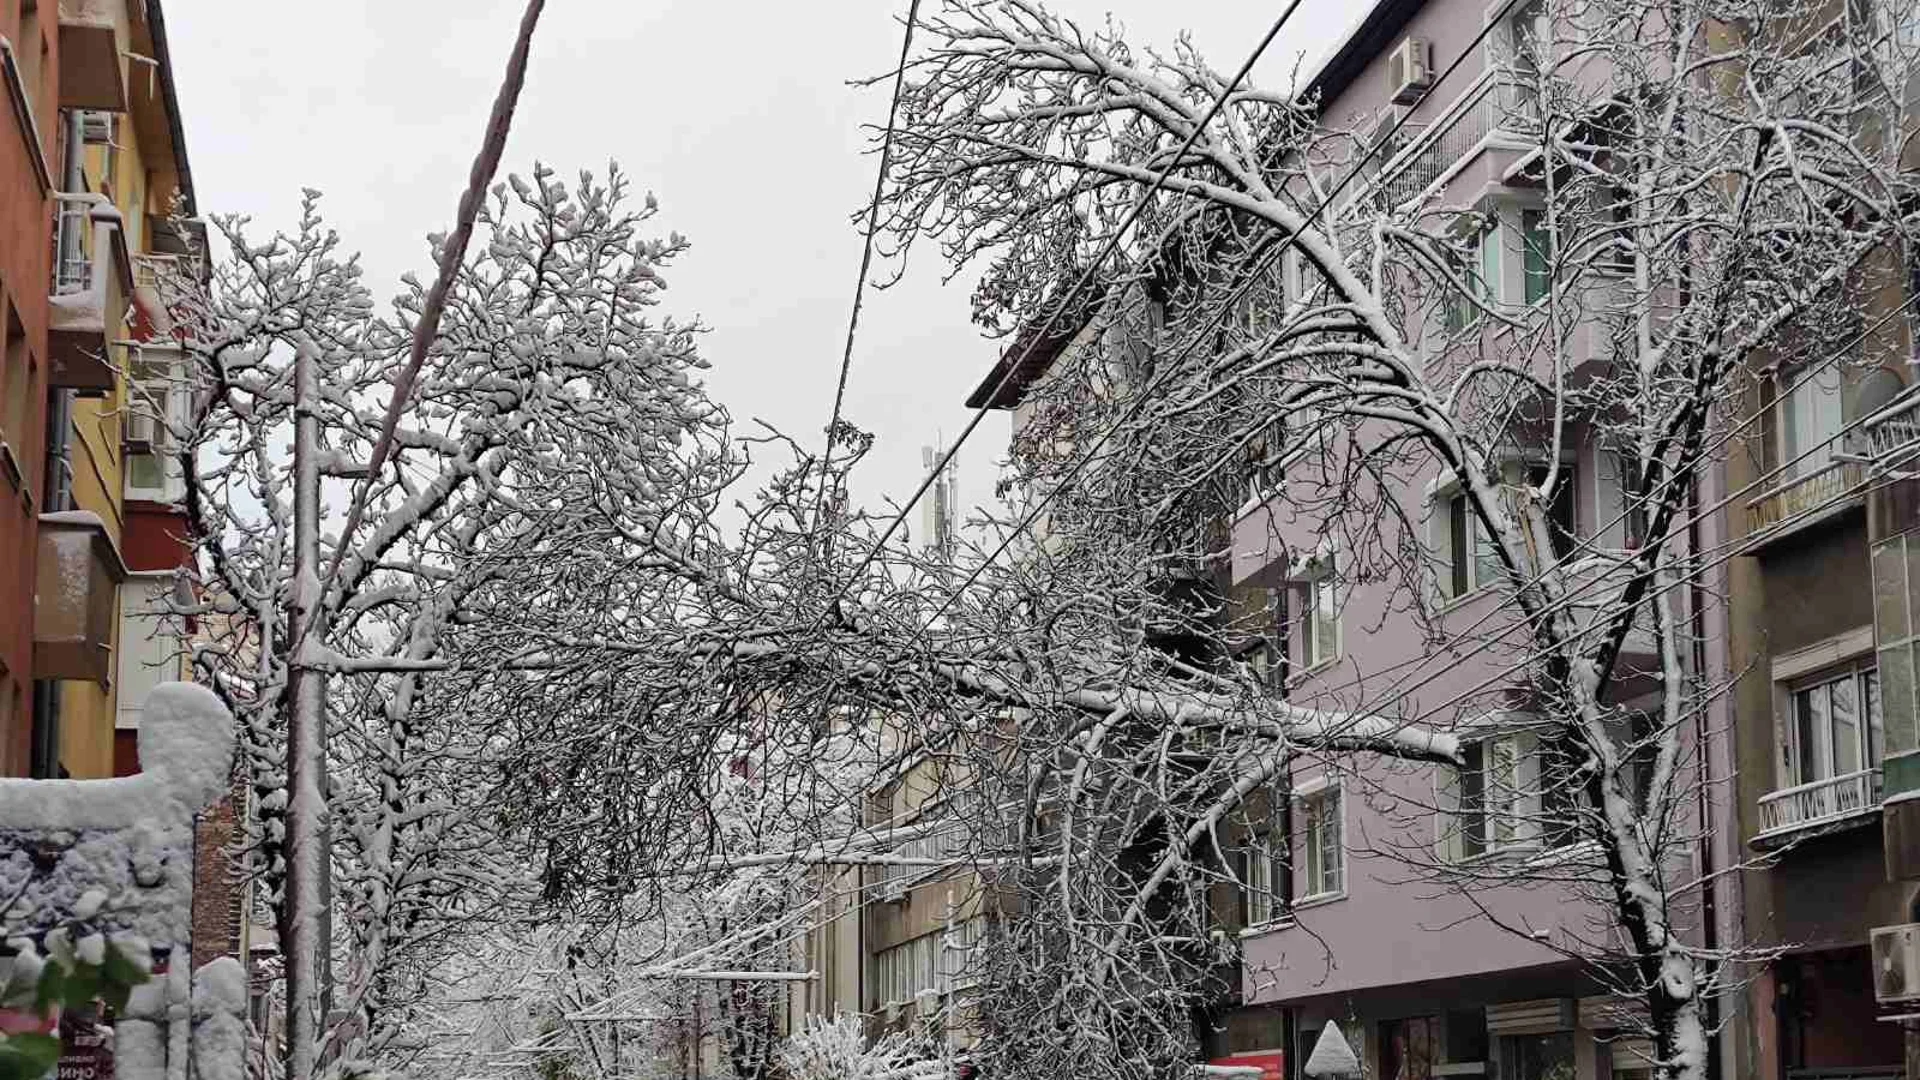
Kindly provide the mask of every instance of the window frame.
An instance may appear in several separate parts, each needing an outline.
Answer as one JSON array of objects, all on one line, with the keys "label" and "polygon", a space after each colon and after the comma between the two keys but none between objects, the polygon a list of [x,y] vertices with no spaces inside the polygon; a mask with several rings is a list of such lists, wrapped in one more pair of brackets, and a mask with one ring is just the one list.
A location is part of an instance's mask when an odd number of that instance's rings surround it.
[{"label": "window frame", "polygon": [[[1844,374],[1837,365],[1817,361],[1813,364],[1778,371],[1775,376],[1773,449],[1776,456],[1777,486],[1785,486],[1812,476],[1833,464],[1837,453],[1841,450],[1840,439],[1846,427]],[[1831,431],[1817,431],[1801,434],[1795,421],[1798,392],[1810,387],[1819,389],[1818,384],[1829,377],[1832,381],[1831,393],[1822,392],[1816,400],[1821,406],[1831,401]],[[1803,445],[1811,435],[1822,447],[1817,456],[1810,456]],[[1818,419],[1828,419],[1822,411]]]},{"label": "window frame", "polygon": [[[1347,806],[1343,782],[1335,778],[1321,778],[1320,782],[1303,784],[1293,792],[1300,835],[1302,887],[1296,906],[1318,903],[1347,896],[1349,863],[1346,856]],[[1330,851],[1323,847],[1330,832],[1332,843]],[[1326,813],[1328,804],[1332,805],[1332,814]]]},{"label": "window frame", "polygon": [[[1785,768],[1788,788],[1820,783],[1877,769],[1885,748],[1883,700],[1876,654],[1871,654],[1784,682],[1780,687],[1785,709],[1786,757]],[[1825,690],[1826,704],[1823,763],[1826,775],[1809,775],[1809,748],[1803,744],[1801,696]],[[1840,770],[1839,739],[1833,722],[1832,687],[1849,682],[1854,689],[1857,714],[1855,723],[1854,748],[1857,758],[1853,769]],[[1820,732],[1809,731],[1819,751]]]},{"label": "window frame", "polygon": [[[1337,574],[1338,561],[1335,553],[1327,552],[1309,559],[1300,576],[1301,608],[1296,620],[1301,641],[1302,673],[1314,672],[1337,662],[1344,656],[1344,633],[1341,617],[1345,596]],[[1321,651],[1321,629],[1330,626],[1331,642],[1324,656]],[[1324,604],[1330,611],[1323,611],[1323,594],[1326,598]]]}]

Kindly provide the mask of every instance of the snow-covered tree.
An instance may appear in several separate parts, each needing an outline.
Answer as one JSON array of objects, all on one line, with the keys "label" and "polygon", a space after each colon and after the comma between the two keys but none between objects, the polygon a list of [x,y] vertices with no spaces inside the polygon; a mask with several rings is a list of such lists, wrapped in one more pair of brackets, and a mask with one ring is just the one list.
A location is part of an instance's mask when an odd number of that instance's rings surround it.
[{"label": "snow-covered tree", "polygon": [[[466,931],[524,914],[539,892],[519,851],[499,842],[503,810],[485,797],[501,784],[499,715],[442,700],[438,683],[463,661],[456,641],[484,595],[559,550],[571,558],[618,557],[601,545],[603,498],[644,499],[647,511],[618,520],[633,536],[670,535],[706,518],[733,468],[722,440],[723,415],[698,389],[694,327],[652,317],[661,271],[685,243],[647,235],[652,199],[637,207],[621,173],[568,184],[544,169],[495,187],[479,214],[480,238],[456,278],[424,365],[408,386],[389,461],[373,476],[365,468],[406,361],[425,289],[418,281],[382,311],[308,194],[298,230],[259,241],[241,219],[217,223],[234,256],[218,268],[186,334],[200,384],[199,407],[181,453],[214,616],[198,661],[241,719],[260,821],[256,861],[276,916],[285,915],[288,665],[296,641],[315,668],[333,673],[325,737],[334,927],[333,1016],[317,1053],[344,1068],[388,1054],[429,986],[425,978]],[[365,501],[364,527],[343,538],[336,518],[308,570],[320,613],[307,629],[293,625],[295,480],[289,444],[299,408],[318,415],[322,503],[336,513],[357,494]],[[297,402],[295,365],[303,353],[317,371],[311,403]],[[531,669],[525,678],[544,678],[536,657],[490,656],[485,662]],[[525,591],[516,600],[537,606],[551,597]]]},{"label": "snow-covered tree", "polygon": [[[1048,542],[979,577],[992,593],[957,596],[927,647],[935,657],[996,617],[1019,630],[995,643],[1036,671],[1102,654],[1134,676],[1179,679],[1177,696],[1093,698],[1068,679],[1045,705],[1009,700],[1013,742],[1029,809],[1058,800],[1037,831],[1012,822],[1023,857],[1054,860],[1023,893],[1018,948],[992,961],[1014,1076],[1049,1054],[1097,1070],[1094,1040],[1148,1037],[1141,1016],[1176,1037],[1183,1008],[1177,949],[1130,953],[1120,946],[1132,925],[1153,920],[1162,943],[1205,927],[1202,852],[1290,755],[1318,751],[1268,722],[1275,708],[1258,667],[1226,662],[1259,623],[1210,587],[1229,554],[1224,526],[1255,487],[1274,535],[1303,564],[1337,548],[1339,594],[1368,589],[1392,596],[1383,617],[1417,622],[1428,654],[1484,662],[1491,676],[1475,691],[1432,702],[1391,671],[1279,707],[1290,724],[1382,717],[1449,727],[1521,699],[1559,763],[1528,783],[1533,828],[1574,829],[1591,855],[1543,872],[1597,901],[1607,924],[1576,952],[1642,1006],[1660,1077],[1705,1076],[1709,1022],[1703,1007],[1741,960],[1687,933],[1704,879],[1686,858],[1699,835],[1699,761],[1726,673],[1706,663],[1715,571],[1727,558],[1709,478],[1737,430],[1745,380],[1770,362],[1865,338],[1865,347],[1821,362],[1878,364],[1869,297],[1887,282],[1912,231],[1913,174],[1903,172],[1913,61],[1884,8],[1834,20],[1834,5],[1763,0],[1545,0],[1526,33],[1505,39],[1475,114],[1511,154],[1507,183],[1528,188],[1528,215],[1492,232],[1500,208],[1454,182],[1448,157],[1281,91],[1232,84],[1183,41],[1172,53],[1137,52],[1113,29],[1080,28],[1026,0],[948,0],[918,28],[929,49],[911,68],[882,203],[882,229],[902,247],[929,238],[955,263],[984,263],[976,316],[1005,331],[1081,330],[1028,395],[1015,461],[1026,497],[1044,501]],[[1599,535],[1574,536],[1555,522],[1572,480],[1559,461],[1580,444],[1618,463],[1621,495]],[[1479,256],[1489,234],[1523,238],[1525,303],[1491,286]],[[1470,626],[1441,614],[1452,585],[1438,566],[1471,564],[1498,601]],[[1467,889],[1541,872],[1497,863],[1466,874],[1433,853],[1430,836],[1403,849],[1419,868]],[[1456,490],[1463,530],[1433,512],[1433,484]],[[1166,647],[1124,649],[1119,627]],[[1078,717],[1050,708],[1080,692]],[[1629,712],[1629,690],[1657,704]]]}]

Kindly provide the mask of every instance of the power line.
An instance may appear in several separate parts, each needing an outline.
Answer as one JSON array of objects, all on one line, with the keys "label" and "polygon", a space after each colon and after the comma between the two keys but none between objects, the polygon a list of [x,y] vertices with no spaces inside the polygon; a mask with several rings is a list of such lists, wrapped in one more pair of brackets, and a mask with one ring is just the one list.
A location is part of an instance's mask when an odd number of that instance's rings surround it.
[{"label": "power line", "polygon": [[[1014,529],[1007,531],[991,555],[975,566],[958,589],[953,590],[923,626],[923,632],[932,626],[960,595],[976,581],[981,573],[1004,553],[1017,536],[1024,535],[1055,496],[1093,457],[1115,432],[1134,420],[1149,401],[1162,380],[1169,378],[1207,337],[1202,329],[1196,331],[1170,364],[1164,365],[1160,374],[1150,382],[1120,421],[1104,430],[1087,453],[1080,456],[1062,479],[1050,485],[1049,489]],[[1217,324],[1274,263],[1297,244],[1300,231],[1311,228],[1379,152],[1391,144],[1401,129],[1411,118],[1413,112],[1409,111],[1397,117],[1386,137],[1375,140],[1349,171],[1315,208],[1298,230],[1288,234],[1268,252],[1224,299],[1206,326]],[[1488,34],[1500,23],[1491,19],[1439,75],[1426,93],[1431,94],[1471,57]],[[1009,367],[1004,383],[1015,368]],[[916,497],[927,488],[924,482]]]},{"label": "power line", "polygon": [[915,505],[923,497],[991,409],[991,403],[1012,380],[1034,348],[1046,340],[1063,313],[1072,309],[1074,299],[1093,279],[1121,239],[1146,208],[1191,147],[1219,113],[1300,4],[1302,0],[1291,0],[1252,52],[1182,142],[1150,186],[1090,260],[1086,269],[1053,306],[1038,331],[1031,333],[1019,355],[1007,363],[1005,371],[953,443],[923,479],[861,561],[823,608],[816,626],[826,618],[834,603],[854,584],[879,555]]},{"label": "power line", "polygon": [[902,39],[898,64],[895,71],[886,123],[882,140],[860,260],[829,424],[826,430],[826,446],[822,462],[822,488],[813,515],[817,523],[827,475],[840,423],[854,345],[872,260],[885,181],[890,164],[898,111],[920,0],[910,0]]}]

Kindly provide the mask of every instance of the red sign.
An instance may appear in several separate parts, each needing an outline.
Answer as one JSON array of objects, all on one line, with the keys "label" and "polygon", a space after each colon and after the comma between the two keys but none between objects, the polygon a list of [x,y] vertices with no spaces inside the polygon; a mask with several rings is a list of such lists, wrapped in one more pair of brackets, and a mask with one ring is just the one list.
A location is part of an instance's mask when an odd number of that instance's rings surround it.
[{"label": "red sign", "polygon": [[1245,1068],[1257,1068],[1261,1070],[1261,1080],[1284,1080],[1285,1075],[1283,1054],[1277,1052],[1234,1055],[1211,1060],[1208,1064],[1216,1066],[1235,1066]]}]

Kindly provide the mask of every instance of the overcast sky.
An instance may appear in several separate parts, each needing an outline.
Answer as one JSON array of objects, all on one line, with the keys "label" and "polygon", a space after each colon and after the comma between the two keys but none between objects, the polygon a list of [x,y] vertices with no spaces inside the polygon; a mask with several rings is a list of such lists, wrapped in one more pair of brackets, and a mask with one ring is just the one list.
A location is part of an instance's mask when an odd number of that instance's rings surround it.
[{"label": "overcast sky", "polygon": [[[614,160],[662,204],[657,226],[689,236],[693,249],[669,273],[664,309],[708,324],[709,388],[742,425],[757,416],[817,446],[830,406],[861,242],[850,220],[871,187],[875,163],[861,125],[885,120],[885,89],[852,89],[847,80],[884,71],[897,56],[903,0],[548,0],[504,166],[524,174],[537,159],[569,176]],[[362,256],[378,296],[391,296],[403,270],[430,277],[424,234],[448,228],[516,29],[523,0],[338,0],[321,10],[258,0],[168,0],[166,17],[200,212],[251,214],[258,228],[290,226],[302,186],[322,190],[328,220]],[[851,373],[845,416],[878,437],[854,494],[870,508],[907,497],[920,477],[920,447],[966,425],[965,395],[990,366],[998,348],[968,323],[970,277],[943,287],[944,265],[924,257],[893,290],[869,293]],[[1235,71],[1284,5],[1243,0],[1056,0],[1053,9],[1084,23],[1115,15],[1134,44],[1168,44],[1185,29],[1217,70]],[[1306,0],[1256,71],[1255,82],[1284,86],[1302,52],[1312,61],[1329,50],[1356,16],[1353,0]],[[967,506],[990,498],[1009,423],[995,413],[962,449],[960,491]]]}]

